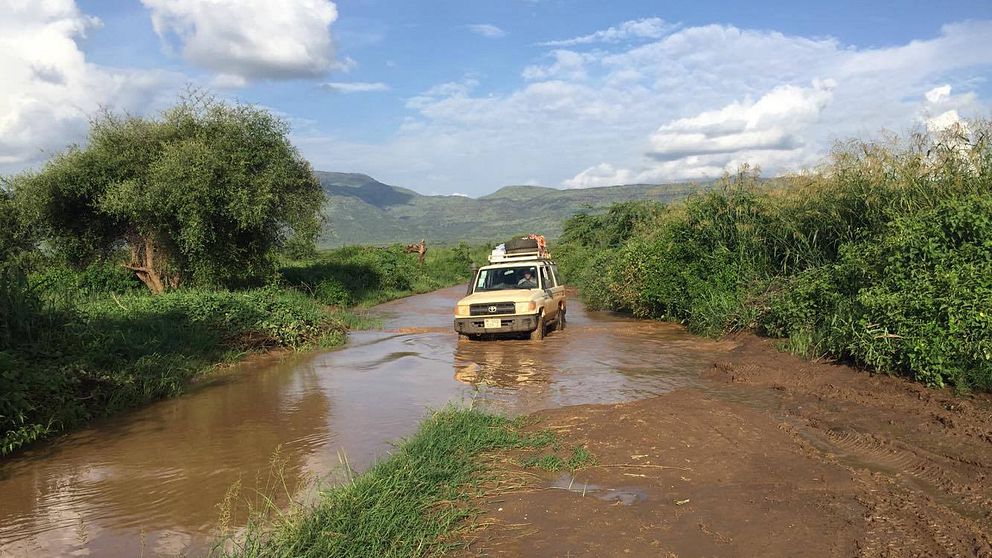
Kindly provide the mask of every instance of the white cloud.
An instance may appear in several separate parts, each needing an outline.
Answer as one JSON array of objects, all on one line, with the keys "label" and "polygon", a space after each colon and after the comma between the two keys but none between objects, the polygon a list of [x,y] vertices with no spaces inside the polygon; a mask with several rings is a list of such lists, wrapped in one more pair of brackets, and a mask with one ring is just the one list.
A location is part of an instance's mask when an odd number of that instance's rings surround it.
[{"label": "white cloud", "polygon": [[934,88],[925,93],[925,97],[929,103],[937,103],[949,96],[951,91],[951,86],[947,84]]},{"label": "white cloud", "polygon": [[633,39],[655,39],[660,38],[678,28],[678,25],[669,23],[660,18],[654,17],[627,21],[615,26],[586,35],[564,40],[556,40],[539,43],[540,46],[570,46],[597,43],[615,43]]},{"label": "white cloud", "polygon": [[628,184],[633,182],[635,177],[634,173],[627,169],[619,169],[608,163],[600,163],[581,172],[574,177],[563,182],[563,185],[567,188],[584,188],[610,186],[615,185]]},{"label": "white cloud", "polygon": [[379,82],[328,82],[321,84],[321,87],[334,92],[343,93],[376,92],[387,91],[390,89],[387,84]]},{"label": "white cloud", "polygon": [[89,32],[99,32],[100,20],[81,13],[72,0],[54,0],[45,2],[6,2],[0,24],[0,114],[0,172],[13,172],[45,159],[71,143],[81,141],[87,132],[89,118],[103,105],[117,110],[139,113],[161,107],[165,99],[171,99],[183,77],[169,72],[105,68],[88,62],[78,43]]},{"label": "white cloud", "polygon": [[183,57],[192,64],[218,73],[231,84],[235,77],[243,80],[308,78],[321,76],[336,65],[329,25],[337,19],[336,5],[328,0],[288,0],[277,2],[266,0],[141,0],[150,11],[154,29],[171,50],[174,40],[180,44]]},{"label": "white cloud", "polygon": [[651,137],[650,156],[661,161],[679,159],[690,155],[713,154],[731,154],[746,150],[762,150],[791,151],[802,147],[805,141],[801,134],[810,124],[814,123],[831,99],[836,83],[831,80],[814,82],[809,89],[788,85],[777,87],[757,100],[736,101],[718,110],[703,112],[696,116],[678,119],[661,126]]},{"label": "white cloud", "polygon": [[522,73],[522,77],[527,80],[566,79],[581,80],[587,77],[585,65],[587,56],[573,51],[559,49],[551,53],[555,60],[553,64],[545,66],[533,65],[525,67]]},{"label": "white cloud", "polygon": [[481,36],[488,38],[500,38],[506,36],[507,33],[502,29],[492,24],[471,24],[467,26],[470,31]]},{"label": "white cloud", "polygon": [[332,64],[330,69],[333,71],[340,71],[344,73],[348,73],[357,68],[358,64],[356,60],[349,56],[345,56],[344,58],[336,61]]},{"label": "white cloud", "polygon": [[[858,48],[830,38],[812,38],[718,25],[685,28],[644,44],[577,53],[566,49],[548,49],[549,62],[522,68],[526,82],[510,91],[495,93],[477,78],[441,84],[406,101],[410,114],[393,137],[383,144],[364,144],[317,136],[298,137],[302,149],[321,168],[360,168],[386,182],[445,191],[466,191],[474,196],[504,185],[534,179],[545,185],[595,186],[628,182],[656,182],[713,177],[746,161],[761,166],[767,176],[818,163],[837,139],[868,136],[884,129],[903,131],[954,109],[960,118],[989,114],[990,102],[972,91],[992,66],[992,50],[983,47],[992,33],[992,21],[974,21],[944,26],[938,35],[883,49]],[[946,84],[962,93],[931,93],[940,103],[925,104],[926,94]]]},{"label": "white cloud", "polygon": [[957,111],[952,109],[935,116],[926,119],[925,123],[929,131],[934,132],[939,132],[956,125],[963,125],[964,123]]},{"label": "white cloud", "polygon": [[962,117],[960,113],[972,114],[981,113],[982,105],[973,91],[958,95],[952,94],[952,85],[946,84],[929,90],[924,96],[924,101],[920,110],[918,120],[932,133],[941,133],[949,129],[960,127],[965,131],[969,128],[966,119]]}]

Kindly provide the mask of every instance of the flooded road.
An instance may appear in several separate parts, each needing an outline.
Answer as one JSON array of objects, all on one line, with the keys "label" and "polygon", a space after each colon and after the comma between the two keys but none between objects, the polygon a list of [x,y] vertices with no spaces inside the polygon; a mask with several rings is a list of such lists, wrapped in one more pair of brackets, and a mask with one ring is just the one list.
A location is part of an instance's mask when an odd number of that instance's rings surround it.
[{"label": "flooded road", "polygon": [[460,339],[451,331],[451,311],[464,286],[383,304],[373,311],[384,319],[382,331],[353,332],[346,347],[325,353],[261,358],[203,383],[187,395],[93,424],[90,428],[37,447],[0,464],[0,556],[168,556],[203,553],[215,538],[223,515],[233,527],[244,520],[244,505],[224,506],[225,496],[240,485],[235,501],[258,500],[258,493],[292,495],[314,478],[341,475],[343,462],[360,471],[391,448],[390,442],[413,432],[427,411],[453,401],[513,414],[577,404],[631,401],[699,383],[699,375],[726,347],[693,337],[674,325],[587,311],[575,300],[569,301],[569,327],[539,342],[520,340],[474,342]]}]

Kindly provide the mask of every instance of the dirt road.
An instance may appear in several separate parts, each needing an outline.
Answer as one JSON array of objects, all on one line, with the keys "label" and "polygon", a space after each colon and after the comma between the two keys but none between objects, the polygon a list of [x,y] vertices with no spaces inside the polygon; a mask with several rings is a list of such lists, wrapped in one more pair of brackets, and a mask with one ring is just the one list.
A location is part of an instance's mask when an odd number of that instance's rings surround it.
[{"label": "dirt road", "polygon": [[733,340],[737,346],[713,362],[704,384],[635,402],[612,405],[584,405],[539,412],[536,427],[558,430],[563,446],[583,445],[596,457],[596,464],[566,475],[548,473],[534,486],[507,492],[480,502],[486,510],[468,556],[992,556],[992,404],[987,396],[959,397],[947,391],[934,391],[893,377],[874,376],[842,366],[810,363],[779,352],[768,341],[744,335]]}]

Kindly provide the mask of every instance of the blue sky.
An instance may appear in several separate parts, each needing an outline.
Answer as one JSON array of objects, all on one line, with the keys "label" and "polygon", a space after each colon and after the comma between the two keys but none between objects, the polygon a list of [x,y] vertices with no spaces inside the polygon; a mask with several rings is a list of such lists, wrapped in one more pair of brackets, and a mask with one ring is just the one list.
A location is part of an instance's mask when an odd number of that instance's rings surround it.
[{"label": "blue sky", "polygon": [[972,117],[989,117],[992,98],[992,1],[925,2],[665,2],[537,0],[466,1],[192,0],[53,0],[44,4],[25,0],[0,0],[0,106],[0,173],[36,167],[70,143],[85,141],[86,118],[102,105],[146,115],[165,108],[188,83],[212,89],[222,97],[263,105],[291,122],[294,142],[317,169],[359,172],[425,193],[482,195],[509,183],[575,187],[709,178],[746,162],[759,165],[768,176],[818,164],[837,139],[924,128],[935,130]]}]

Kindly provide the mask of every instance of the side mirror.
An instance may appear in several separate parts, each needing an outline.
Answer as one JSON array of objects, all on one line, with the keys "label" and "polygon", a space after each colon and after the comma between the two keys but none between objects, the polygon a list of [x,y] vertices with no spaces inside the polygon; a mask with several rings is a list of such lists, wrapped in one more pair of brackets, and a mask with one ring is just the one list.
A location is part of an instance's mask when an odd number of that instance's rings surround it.
[{"label": "side mirror", "polygon": [[471,295],[473,291],[473,287],[476,283],[478,274],[478,268],[474,263],[472,266],[472,271],[470,281],[468,282],[466,295]]}]

